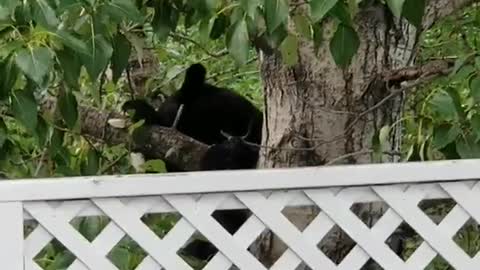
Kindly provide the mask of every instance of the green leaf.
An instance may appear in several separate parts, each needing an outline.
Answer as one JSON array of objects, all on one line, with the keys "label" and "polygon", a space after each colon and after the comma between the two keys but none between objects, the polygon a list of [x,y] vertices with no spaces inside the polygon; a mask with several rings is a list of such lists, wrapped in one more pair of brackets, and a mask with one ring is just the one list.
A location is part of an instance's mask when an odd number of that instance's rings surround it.
[{"label": "green leaf", "polygon": [[113,52],[113,49],[111,45],[104,37],[97,35],[88,44],[89,55],[81,54],[81,59],[92,81],[96,81],[98,77],[104,70],[108,64]]},{"label": "green leaf", "polygon": [[51,139],[50,142],[50,149],[49,149],[51,154],[54,155],[61,152],[63,147],[64,138],[65,132],[61,130],[57,129],[54,129],[52,133]]},{"label": "green leaf", "polygon": [[[116,30],[114,25],[122,22],[116,17],[112,16],[109,12],[107,7],[104,5],[100,7],[98,11],[90,15],[91,19],[86,22],[82,23],[84,29],[79,29],[79,32],[87,37],[91,37],[95,35],[100,36],[106,37],[110,37],[112,33]],[[93,30],[92,28],[93,25]]]},{"label": "green leaf", "polygon": [[274,49],[276,49],[280,46],[284,39],[288,36],[288,32],[285,25],[283,24],[275,30],[271,35],[266,32],[265,31],[261,37],[261,38],[265,39],[270,47]]},{"label": "green leaf", "polygon": [[312,37],[311,24],[307,17],[299,14],[296,14],[293,18],[297,32],[301,34],[304,37],[309,39]]},{"label": "green leaf", "polygon": [[123,21],[126,18],[134,22],[141,23],[143,16],[137,8],[135,4],[132,0],[112,0],[111,2],[107,2],[103,10],[107,12],[114,19],[119,22]]},{"label": "green leaf", "polygon": [[460,55],[455,61],[455,62],[454,66],[450,75],[451,76],[455,75],[460,69],[461,68],[464,66],[467,59],[468,58],[464,55]]},{"label": "green leaf", "polygon": [[408,150],[406,155],[403,160],[405,161],[409,161],[412,156],[413,156],[415,149],[415,144],[411,144],[413,145],[410,145],[409,150]]},{"label": "green leaf", "polygon": [[72,253],[67,250],[55,254],[54,260],[50,263],[46,269],[46,270],[50,270],[67,269],[68,267],[77,258]]},{"label": "green leaf", "polygon": [[323,33],[323,26],[321,23],[317,23],[313,25],[313,34],[314,48],[315,52],[318,52],[318,50],[322,44],[324,40]]},{"label": "green leaf", "polygon": [[456,149],[458,153],[462,159],[479,158],[480,158],[480,144],[477,143],[474,136],[471,134],[464,137],[457,141],[456,145]]},{"label": "green leaf", "polygon": [[214,22],[211,30],[209,35],[212,40],[216,40],[217,39],[222,35],[224,34],[229,25],[229,21],[227,15],[226,17],[223,13],[219,15],[218,16]]},{"label": "green leaf", "polygon": [[1,117],[0,119],[0,148],[1,150],[3,146],[8,137],[8,129],[6,125],[5,124],[4,120]]},{"label": "green leaf", "polygon": [[205,44],[206,43],[208,42],[209,36],[212,30],[213,25],[214,23],[214,19],[212,18],[204,18],[204,19],[200,21],[200,23],[198,27],[199,39],[200,42]]},{"label": "green leaf", "polygon": [[380,132],[376,130],[372,137],[372,141],[371,143],[373,152],[372,153],[371,158],[373,163],[378,163],[382,161],[382,146],[380,140]]},{"label": "green leaf", "polygon": [[167,37],[170,32],[175,30],[177,26],[179,18],[179,12],[173,8],[173,7],[169,2],[165,0],[161,0],[161,3],[157,4],[155,8],[155,13],[151,23],[154,30],[159,39],[163,40]]},{"label": "green leaf", "polygon": [[49,49],[45,47],[37,47],[30,50],[26,49],[23,49],[18,52],[15,59],[16,64],[23,72],[27,76],[31,79],[38,84],[41,84],[44,77],[47,75],[51,68],[53,62],[52,59],[52,55]]},{"label": "green leaf", "polygon": [[0,76],[0,100],[3,100],[9,96],[16,82],[18,75],[18,70],[14,63],[12,58],[8,56],[8,58],[1,62],[0,65],[0,74],[2,74],[2,76]]},{"label": "green leaf", "polygon": [[145,47],[145,40],[141,38],[140,39],[137,35],[131,34],[126,33],[126,36],[133,46],[135,50],[138,62],[141,63],[143,60],[143,51]]},{"label": "green leaf", "polygon": [[19,40],[12,40],[2,46],[0,52],[0,58],[5,58],[9,57],[15,52],[24,47],[25,43],[23,41]]},{"label": "green leaf", "polygon": [[227,43],[227,47],[230,53],[233,57],[238,63],[243,64],[248,61],[249,49],[249,39],[248,34],[247,25],[245,20],[240,20],[231,26],[227,34],[226,39]]},{"label": "green leaf", "polygon": [[184,27],[187,29],[198,23],[202,16],[200,16],[198,12],[196,12],[194,8],[187,6],[186,8],[185,6],[184,14],[185,18],[184,19]]},{"label": "green leaf", "polygon": [[131,254],[127,249],[123,247],[118,247],[120,248],[114,248],[109,254],[109,258],[112,262],[114,264],[121,269],[129,269],[129,263],[131,259]]},{"label": "green leaf", "polygon": [[68,91],[62,91],[62,92],[59,96],[58,104],[61,115],[66,124],[69,129],[74,129],[76,123],[78,118],[77,101],[75,96],[72,92],[67,90]]},{"label": "green leaf", "polygon": [[123,72],[127,67],[132,48],[131,44],[125,36],[119,33],[114,37],[113,45],[114,45],[113,49],[112,60],[112,79],[115,84],[121,76]]},{"label": "green leaf", "polygon": [[98,173],[99,169],[99,165],[100,161],[99,157],[97,153],[94,149],[89,149],[88,153],[87,154],[87,158],[86,162],[82,164],[82,175],[87,176],[91,175],[95,175]]},{"label": "green leaf", "polygon": [[449,144],[455,141],[460,134],[461,130],[458,125],[442,124],[443,125],[435,126],[433,133],[433,144],[437,149],[441,149],[448,145]]},{"label": "green leaf", "polygon": [[3,146],[0,149],[0,161],[5,161],[9,157],[12,152],[14,152],[14,149],[18,149],[18,146],[11,141],[13,140],[8,139],[4,142]]},{"label": "green leaf", "polygon": [[446,91],[451,98],[458,116],[462,119],[463,119],[467,116],[465,116],[465,112],[462,106],[462,102],[461,98],[457,89],[452,87],[447,87],[445,91]]},{"label": "green leaf", "polygon": [[39,146],[43,148],[47,142],[49,127],[45,120],[42,116],[38,115],[37,118],[37,125],[34,134],[33,134],[38,143]]},{"label": "green leaf", "polygon": [[424,139],[421,142],[418,153],[421,161],[423,161],[427,160],[425,156],[427,153],[426,149],[427,151],[428,149],[427,144],[429,140],[428,141],[428,137]]},{"label": "green leaf", "polygon": [[173,79],[175,78],[180,74],[185,71],[185,70],[186,69],[179,65],[176,65],[170,68],[169,69],[166,74],[165,77],[164,83],[168,83]]},{"label": "green leaf", "polygon": [[474,114],[471,118],[470,120],[473,132],[476,134],[476,141],[479,141],[480,139],[480,115],[478,114]]},{"label": "green leaf", "polygon": [[340,20],[340,22],[348,26],[352,27],[353,23],[351,14],[348,9],[348,8],[344,3],[344,1],[338,1],[333,8],[329,11],[329,15]]},{"label": "green leaf", "polygon": [[19,1],[17,1],[21,3],[15,8],[14,15],[14,19],[18,29],[18,26],[29,26],[30,22],[32,18],[32,14],[31,5],[28,5],[30,4],[23,2]]},{"label": "green leaf", "polygon": [[333,8],[338,1],[339,0],[311,0],[310,3],[311,16],[312,20],[314,23],[319,21],[323,19],[326,14]]},{"label": "green leaf", "polygon": [[449,79],[452,81],[458,81],[463,83],[467,82],[471,79],[474,74],[475,76],[476,71],[473,65],[468,64],[461,67],[456,74],[452,75],[454,76],[449,75]]},{"label": "green leaf", "polygon": [[288,35],[287,37],[282,43],[280,47],[280,50],[284,64],[288,66],[290,66],[295,65],[298,61],[298,41],[295,35]]},{"label": "green leaf", "polygon": [[66,31],[60,29],[55,31],[55,33],[57,37],[61,40],[64,45],[68,47],[74,51],[78,53],[85,54],[89,54],[89,52],[87,44],[82,40],[71,34]]},{"label": "green leaf", "polygon": [[80,1],[76,0],[60,0],[62,1],[58,1],[58,5],[56,9],[58,13],[58,14],[62,14],[67,11],[70,10],[72,10],[83,5],[82,4]]},{"label": "green leaf", "polygon": [[260,3],[260,1],[256,0],[241,0],[240,3],[240,5],[250,19],[254,19],[256,15],[256,10],[258,6]]},{"label": "green leaf", "polygon": [[402,11],[405,0],[386,0],[388,6],[394,15],[398,18],[401,16]]},{"label": "green leaf", "polygon": [[12,105],[13,113],[16,119],[20,121],[30,132],[34,132],[37,126],[37,104],[32,92],[28,90],[20,90],[13,93],[12,101]]},{"label": "green leaf", "polygon": [[471,80],[470,87],[471,94],[474,99],[476,103],[480,103],[480,77],[476,77]]},{"label": "green leaf", "polygon": [[390,149],[390,137],[391,127],[388,125],[386,125],[381,128],[379,132],[379,139],[381,147],[385,150]]},{"label": "green leaf", "polygon": [[79,225],[78,231],[89,241],[93,241],[97,235],[101,232],[104,227],[104,222],[102,222],[102,217],[94,216],[90,217],[86,217],[82,219]]},{"label": "green leaf", "polygon": [[440,121],[452,121],[458,119],[458,116],[456,108],[454,103],[450,95],[444,91],[439,91],[435,93],[430,101],[431,108],[433,112],[434,113],[438,116]]},{"label": "green leaf", "polygon": [[166,166],[164,162],[164,161],[157,159],[155,160],[149,160],[144,163],[143,166],[144,170],[149,172],[162,173],[167,172]]},{"label": "green leaf", "polygon": [[475,61],[474,59],[475,65],[474,64],[475,68],[477,71],[480,70],[480,56],[475,57]]},{"label": "green leaf", "polygon": [[417,28],[420,28],[422,23],[423,18],[426,4],[425,0],[404,0],[402,15],[413,25]]},{"label": "green leaf", "polygon": [[21,1],[15,0],[2,0],[0,4],[0,20],[7,20],[13,13],[16,7],[20,2]]},{"label": "green leaf", "polygon": [[191,4],[192,6],[200,16],[205,18],[210,17],[210,14],[215,10],[217,2],[216,0],[197,0],[195,1],[191,1]]},{"label": "green leaf", "polygon": [[265,0],[264,4],[265,14],[265,18],[267,29],[269,33],[273,33],[279,26],[285,22],[288,17],[288,3],[284,0]]},{"label": "green leaf", "polygon": [[32,0],[34,1],[30,1],[32,10],[33,12],[33,19],[38,23],[43,26],[47,28],[53,28],[57,26],[60,22],[56,15],[54,10],[49,4],[46,0]]},{"label": "green leaf", "polygon": [[60,65],[63,71],[63,77],[67,85],[75,89],[78,89],[78,79],[80,75],[82,65],[78,55],[69,48],[65,48],[64,50],[55,52]]},{"label": "green leaf", "polygon": [[335,61],[337,65],[343,68],[347,67],[358,49],[360,42],[359,38],[356,32],[352,28],[342,23],[338,25],[338,27],[330,43],[330,50]]}]

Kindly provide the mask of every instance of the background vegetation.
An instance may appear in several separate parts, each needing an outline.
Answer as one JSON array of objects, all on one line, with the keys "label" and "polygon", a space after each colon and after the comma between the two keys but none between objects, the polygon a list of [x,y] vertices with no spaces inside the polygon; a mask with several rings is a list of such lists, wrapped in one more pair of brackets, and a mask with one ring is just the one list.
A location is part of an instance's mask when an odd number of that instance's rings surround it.
[{"label": "background vegetation", "polygon": [[[0,3],[0,141],[0,171],[9,178],[23,178],[134,173],[128,157],[128,145],[108,146],[79,134],[77,104],[86,105],[119,112],[121,104],[133,96],[144,96],[152,100],[170,94],[178,88],[183,78],[183,72],[191,63],[202,62],[207,68],[210,82],[233,89],[252,100],[258,107],[263,108],[262,87],[258,70],[255,51],[234,45],[242,39],[243,20],[235,19],[236,3],[223,2],[211,16],[199,15],[207,6],[172,4],[161,13],[145,1],[116,0],[106,1],[84,0],[56,0],[16,1]],[[419,63],[437,59],[452,59],[456,64],[450,76],[439,78],[431,84],[412,90],[402,121],[405,127],[402,160],[426,160],[480,157],[480,112],[478,106],[480,99],[480,64],[479,49],[480,10],[475,6],[444,20],[422,36]],[[110,255],[120,269],[133,269],[145,254],[126,238]],[[71,263],[73,256],[65,252],[57,241],[38,255],[38,263],[45,269],[63,269]],[[89,239],[98,234],[108,221],[99,217],[76,222],[75,226]],[[174,216],[147,216],[145,220],[159,236],[164,234],[176,220]],[[132,86],[135,67],[144,68],[152,58],[156,75],[143,81],[140,88]],[[293,19],[297,27],[322,42],[316,23],[320,18],[297,18]],[[36,101],[46,95],[57,97],[59,114],[52,115],[41,113]],[[476,228],[457,234],[459,244],[474,251],[479,249],[478,234],[467,235]],[[295,38],[287,35],[281,41],[280,46],[287,62],[294,58]],[[275,28],[277,16],[269,15],[265,23],[267,28]],[[332,53],[339,64],[347,62],[349,56]],[[152,162],[154,171],[163,172],[163,167]],[[123,70],[130,66],[131,79]],[[431,269],[442,269],[446,267],[440,263]],[[352,51],[356,48],[347,48],[343,53]],[[384,143],[380,133],[378,143]],[[319,12],[317,17],[326,15]]]}]

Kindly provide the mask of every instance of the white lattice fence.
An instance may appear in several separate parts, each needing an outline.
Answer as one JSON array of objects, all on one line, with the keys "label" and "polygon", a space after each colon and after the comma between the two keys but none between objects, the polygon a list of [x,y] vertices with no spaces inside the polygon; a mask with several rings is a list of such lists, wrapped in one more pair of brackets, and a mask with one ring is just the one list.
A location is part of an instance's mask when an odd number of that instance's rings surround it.
[{"label": "white lattice fence", "polygon": [[[67,269],[118,269],[109,257],[110,252],[127,236],[145,252],[144,257],[134,269],[193,269],[177,252],[198,231],[220,250],[202,269],[229,269],[234,265],[241,269],[268,269],[249,252],[248,247],[268,228],[289,247],[269,269],[292,270],[305,263],[310,269],[339,269],[352,270],[361,269],[370,259],[384,269],[424,269],[441,256],[453,269],[480,269],[480,256],[470,256],[453,238],[468,225],[480,221],[480,185],[476,179],[480,177],[480,160],[443,162],[371,165],[279,170],[266,170],[181,174],[173,176],[145,175],[62,179],[22,180],[0,182],[0,211],[2,218],[0,233],[0,253],[1,269],[15,270],[24,269],[43,269],[35,258],[55,238],[73,255],[72,262]],[[337,265],[317,246],[336,227],[340,227],[356,244]],[[407,223],[421,239],[407,257],[398,255],[388,246],[388,240],[398,227]],[[253,214],[234,235],[230,235],[211,215],[214,210],[248,208]],[[89,241],[72,225],[75,217],[107,216],[110,221],[93,240]],[[167,213],[178,212],[181,216],[167,233],[160,238],[142,219],[147,213]],[[300,229],[282,213],[285,207],[316,206],[320,211],[306,227]],[[384,204],[386,211],[374,225],[368,225],[352,211],[352,206],[373,202]],[[450,207],[434,220],[419,205],[427,201],[451,199]],[[35,220],[39,224],[29,233],[24,235],[24,221]]]}]

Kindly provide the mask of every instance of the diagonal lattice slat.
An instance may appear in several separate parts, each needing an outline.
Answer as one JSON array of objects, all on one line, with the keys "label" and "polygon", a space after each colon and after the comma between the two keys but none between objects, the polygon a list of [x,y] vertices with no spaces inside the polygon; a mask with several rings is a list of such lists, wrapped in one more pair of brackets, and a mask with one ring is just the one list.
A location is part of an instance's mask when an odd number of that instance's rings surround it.
[{"label": "diagonal lattice slat", "polygon": [[[384,268],[389,269],[405,269],[404,262],[393,253],[382,240],[376,237],[368,227],[349,210],[351,205],[335,197],[332,193],[327,190],[318,190],[316,191],[306,191],[307,195],[339,225],[342,229],[348,233],[350,237],[363,247],[367,252],[371,256]],[[349,229],[355,226],[355,230],[351,230]]]},{"label": "diagonal lattice slat", "polygon": [[168,269],[188,270],[190,267],[173,252],[165,243],[158,239],[154,233],[150,230],[138,219],[133,219],[128,215],[124,214],[133,211],[116,199],[94,199],[94,203],[103,211],[127,233],[133,239],[143,248],[161,265]]},{"label": "diagonal lattice slat", "polygon": [[69,220],[64,216],[53,210],[51,208],[47,203],[29,203],[25,205],[25,209],[47,230],[68,247],[70,251],[74,254],[90,269],[95,269],[116,270],[116,268],[109,260],[102,256],[99,256],[94,250],[89,248],[90,244],[86,239],[81,237],[77,231],[73,227],[68,224]]},{"label": "diagonal lattice slat", "polygon": [[249,252],[232,242],[231,237],[211,216],[211,211],[202,212],[202,208],[195,212],[195,202],[190,196],[166,196],[166,199],[185,217],[204,235],[214,244],[233,262],[239,267],[243,269],[265,269],[265,267],[252,256]]},{"label": "diagonal lattice slat", "polygon": [[[110,222],[98,236],[94,239],[92,243],[92,247],[100,254],[106,256],[108,253],[125,235],[124,231],[114,222]],[[152,198],[143,198],[141,199],[130,202],[128,206],[135,209],[135,213],[132,212],[130,218],[138,218],[151,207],[152,203]],[[85,269],[78,259],[67,269],[70,270],[76,270]]]},{"label": "diagonal lattice slat", "polygon": [[415,200],[410,194],[397,187],[391,187],[387,190],[386,187],[374,187],[373,189],[407,222],[427,241],[434,247],[436,251],[449,261],[451,265],[457,269],[477,269],[477,266],[472,265],[472,261],[452,240],[452,239],[445,236],[445,232],[441,231],[441,227],[436,226],[431,219],[430,219],[417,207],[419,200]]},{"label": "diagonal lattice slat", "polygon": [[[457,269],[477,269],[480,262],[479,253],[472,258],[452,239],[470,218],[480,223],[480,211],[478,206],[480,195],[480,182],[463,182],[336,188],[326,188],[274,191],[225,192],[205,194],[143,196],[131,197],[111,197],[76,200],[38,201],[22,202],[25,219],[35,219],[39,224],[24,240],[24,269],[43,270],[35,261],[35,256],[55,238],[76,257],[67,270],[102,269],[118,269],[106,256],[126,235],[135,241],[147,254],[135,269],[139,270],[160,269],[193,269],[176,253],[197,230],[220,250],[202,269],[229,269],[233,266],[243,269],[267,269],[247,249],[266,229],[270,230],[289,247],[269,269],[278,270],[295,270],[303,263],[312,269],[353,270],[361,269],[371,259],[385,269],[424,269],[439,255]],[[356,242],[356,246],[336,265],[316,245],[337,225]],[[404,221],[424,240],[405,261],[385,244],[387,240]],[[231,235],[211,216],[216,209],[234,209],[247,208],[253,213],[236,233]],[[77,216],[109,216],[110,221],[90,243],[69,223]],[[183,215],[161,239],[140,219],[147,213],[169,213],[173,211]],[[298,207],[308,205],[317,205],[321,212],[301,231],[281,213],[285,207]],[[352,204],[379,202],[385,202],[388,209],[370,228],[351,210]],[[457,204],[436,224],[418,206],[423,200],[453,199]]]}]

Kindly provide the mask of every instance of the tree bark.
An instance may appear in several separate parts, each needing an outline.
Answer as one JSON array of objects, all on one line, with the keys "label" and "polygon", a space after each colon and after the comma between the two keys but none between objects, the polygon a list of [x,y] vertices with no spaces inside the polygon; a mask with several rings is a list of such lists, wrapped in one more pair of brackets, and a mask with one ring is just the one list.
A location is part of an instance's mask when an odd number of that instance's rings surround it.
[{"label": "tree bark", "polygon": [[[318,166],[337,159],[342,163],[369,163],[374,162],[370,153],[373,148],[372,138],[382,127],[396,123],[390,133],[388,148],[382,150],[394,153],[400,152],[402,129],[401,122],[396,122],[402,115],[404,92],[394,96],[385,102],[385,98],[391,96],[393,89],[382,80],[378,80],[379,76],[393,70],[405,68],[411,65],[414,60],[418,38],[418,31],[404,20],[396,20],[384,6],[376,5],[363,10],[355,17],[355,27],[360,39],[360,46],[350,66],[344,70],[336,66],[331,56],[328,42],[331,38],[335,30],[333,22],[325,22],[324,27],[324,42],[316,52],[312,41],[301,39],[298,48],[299,62],[292,67],[283,66],[280,54],[260,51],[260,67],[264,86],[265,106],[263,138],[259,167],[268,168]],[[460,0],[454,1],[432,1],[428,3],[423,25],[424,29],[431,27],[435,21],[475,1]],[[262,252],[262,259],[266,265],[272,265],[286,248],[277,237],[266,233],[258,250]],[[343,234],[333,232],[326,241],[322,241],[322,250],[338,264],[345,250],[338,250],[337,245]],[[371,223],[380,217],[384,210],[380,203],[353,208],[358,216],[367,217],[366,222]],[[311,209],[304,209],[289,210],[286,215],[296,215],[297,223],[307,224],[312,220]],[[382,155],[381,162],[397,162],[400,158],[395,155]],[[299,213],[304,213],[303,218],[298,219]]]},{"label": "tree bark", "polygon": [[[125,126],[127,127],[132,124],[129,120],[119,113],[115,112],[108,112],[85,106],[79,106],[80,134],[98,141],[104,142],[109,145],[125,144],[127,148],[130,144],[132,150],[148,154],[148,159],[162,159],[171,164],[177,168],[187,171],[195,171],[199,170],[200,160],[207,151],[208,146],[171,128],[161,127],[145,127],[145,130],[140,133],[141,138],[133,139],[126,128],[118,128],[113,126],[108,123],[110,119],[121,119],[125,121]],[[44,113],[55,113],[56,100],[51,97],[41,101],[41,108]]]}]

